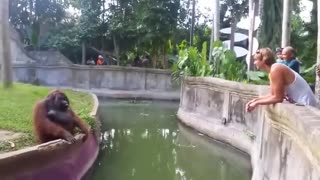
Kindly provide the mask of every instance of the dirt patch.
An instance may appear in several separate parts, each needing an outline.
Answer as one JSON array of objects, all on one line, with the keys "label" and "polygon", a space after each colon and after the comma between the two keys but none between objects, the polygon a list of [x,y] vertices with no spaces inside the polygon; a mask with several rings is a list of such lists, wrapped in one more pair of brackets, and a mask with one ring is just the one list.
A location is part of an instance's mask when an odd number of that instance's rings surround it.
[{"label": "dirt patch", "polygon": [[5,130],[0,130],[0,142],[11,140],[16,139],[22,136],[24,134],[22,133],[18,133]]}]

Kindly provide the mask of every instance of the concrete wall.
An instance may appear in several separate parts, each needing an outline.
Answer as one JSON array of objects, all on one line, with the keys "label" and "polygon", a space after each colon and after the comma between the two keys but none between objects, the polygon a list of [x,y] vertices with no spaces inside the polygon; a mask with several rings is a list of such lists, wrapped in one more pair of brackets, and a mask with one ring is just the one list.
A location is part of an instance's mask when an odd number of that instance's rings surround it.
[{"label": "concrete wall", "polygon": [[72,65],[73,63],[66,57],[61,53],[59,51],[53,50],[49,50],[45,51],[28,51],[28,55],[34,59],[36,64],[38,65],[51,66],[68,65]]},{"label": "concrete wall", "polygon": [[320,111],[311,107],[304,107],[286,103],[267,106],[262,106],[251,113],[245,113],[245,104],[251,99],[268,91],[266,86],[247,85],[215,78],[195,78],[189,77],[184,80],[181,90],[180,105],[178,116],[181,121],[186,124],[209,136],[232,145],[248,153],[251,157],[253,171],[252,180],[315,180],[320,178],[320,142],[319,138],[320,132]]},{"label": "concrete wall", "polygon": [[110,66],[93,66],[83,65],[61,66],[42,66],[20,65],[14,65],[14,77],[15,81],[27,83],[34,83],[49,86],[61,86],[85,89],[100,89],[123,90],[133,90],[168,91],[173,91],[179,88],[173,84],[171,80],[171,72],[167,70],[154,69],[130,67]]},{"label": "concrete wall", "polygon": [[[10,40],[11,50],[12,62],[15,64],[29,64],[35,62],[27,53],[24,49],[24,48],[18,33],[11,25],[10,27]],[[0,44],[0,54],[2,54],[2,48]],[[3,60],[2,60],[0,56],[0,63],[1,65]]]},{"label": "concrete wall", "polygon": [[57,179],[62,180],[77,180],[82,178],[94,162],[98,154],[99,149],[99,145],[96,137],[92,133],[84,143],[83,143],[80,137],[77,138],[77,142],[71,145],[59,140],[36,146],[0,155],[0,175],[2,180],[44,180],[42,179],[55,180]]}]

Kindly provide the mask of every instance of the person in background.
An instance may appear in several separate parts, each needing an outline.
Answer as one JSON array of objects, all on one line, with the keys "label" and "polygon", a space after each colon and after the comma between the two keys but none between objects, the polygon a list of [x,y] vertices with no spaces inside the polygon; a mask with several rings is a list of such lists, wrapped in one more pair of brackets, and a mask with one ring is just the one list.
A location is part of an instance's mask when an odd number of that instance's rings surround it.
[{"label": "person in background", "polygon": [[277,49],[276,47],[276,54],[277,58],[276,62],[279,63],[281,63],[287,65],[287,62],[283,60],[282,56],[282,52],[283,48],[278,47]]},{"label": "person in background", "polygon": [[275,57],[270,48],[262,48],[257,51],[254,56],[254,63],[258,69],[260,69],[269,73],[270,89],[271,92],[267,95],[256,98],[249,101],[246,105],[245,110],[248,112],[250,112],[260,105],[266,105],[280,103],[285,99],[291,99],[289,102],[304,105],[308,105],[317,107],[318,103],[316,98],[307,82],[297,73],[286,65],[279,63],[275,63]]},{"label": "person in background", "polygon": [[90,60],[89,58],[86,63],[88,64],[86,65],[95,65],[95,62],[91,56]]},{"label": "person in background", "polygon": [[282,57],[285,62],[286,60],[286,65],[295,71],[295,72],[300,73],[299,71],[301,62],[296,58],[296,53],[295,49],[290,46],[285,47],[282,51]]},{"label": "person in background", "polygon": [[103,56],[100,55],[98,56],[97,65],[103,65],[104,63]]}]

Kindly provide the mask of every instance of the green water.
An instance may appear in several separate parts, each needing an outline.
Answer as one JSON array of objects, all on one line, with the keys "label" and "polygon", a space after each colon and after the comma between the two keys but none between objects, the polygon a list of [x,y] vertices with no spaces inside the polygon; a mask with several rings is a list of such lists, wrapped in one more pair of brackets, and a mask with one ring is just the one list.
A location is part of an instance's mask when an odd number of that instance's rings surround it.
[{"label": "green water", "polygon": [[102,140],[101,151],[94,167],[88,179],[97,180],[250,180],[250,163],[247,156],[232,148],[223,144],[214,141],[194,131],[179,123],[176,118],[176,114],[178,107],[178,103],[142,101],[134,103],[127,101],[110,101],[101,105],[100,116],[102,123]]}]

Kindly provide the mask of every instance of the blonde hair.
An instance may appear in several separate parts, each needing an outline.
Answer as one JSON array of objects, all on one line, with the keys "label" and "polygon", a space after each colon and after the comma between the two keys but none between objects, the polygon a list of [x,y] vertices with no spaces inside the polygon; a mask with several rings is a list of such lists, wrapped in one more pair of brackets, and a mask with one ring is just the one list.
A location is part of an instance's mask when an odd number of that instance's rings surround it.
[{"label": "blonde hair", "polygon": [[254,56],[254,59],[259,59],[263,61],[266,65],[270,66],[275,63],[275,58],[273,53],[271,49],[269,48],[262,48],[257,50]]}]

